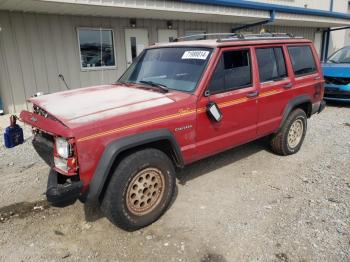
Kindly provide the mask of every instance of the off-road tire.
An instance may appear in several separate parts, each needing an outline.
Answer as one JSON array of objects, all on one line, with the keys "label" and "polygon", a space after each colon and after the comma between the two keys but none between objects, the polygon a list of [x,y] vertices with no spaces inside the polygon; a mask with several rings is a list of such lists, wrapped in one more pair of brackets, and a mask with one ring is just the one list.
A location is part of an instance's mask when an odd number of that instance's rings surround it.
[{"label": "off-road tire", "polygon": [[[270,144],[273,152],[280,155],[284,155],[284,156],[293,154],[297,153],[300,149],[304,140],[307,128],[307,117],[305,113],[302,109],[297,108],[290,113],[282,127],[276,134],[273,134],[270,140]],[[303,124],[303,130],[301,138],[297,145],[294,147],[289,146],[288,139],[288,135],[290,130],[292,126],[295,121]]]},{"label": "off-road tire", "polygon": [[[172,162],[166,154],[159,150],[155,149],[143,149],[145,150],[138,151],[127,156],[120,162],[113,173],[101,204],[101,210],[112,223],[125,230],[132,231],[142,228],[156,221],[167,209],[172,199],[175,187],[175,170]],[[163,179],[162,181],[164,186],[161,197],[158,197],[156,205],[155,203],[149,213],[141,214],[135,214],[130,208],[130,191],[136,178],[145,170],[153,170],[161,171],[156,174],[162,174]],[[135,182],[139,183],[138,178]]]}]

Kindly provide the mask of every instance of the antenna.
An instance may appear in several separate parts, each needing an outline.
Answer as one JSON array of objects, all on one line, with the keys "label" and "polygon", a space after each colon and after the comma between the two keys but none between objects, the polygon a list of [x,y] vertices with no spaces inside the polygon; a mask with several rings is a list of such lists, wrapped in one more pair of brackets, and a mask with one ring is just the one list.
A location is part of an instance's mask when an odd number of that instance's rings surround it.
[{"label": "antenna", "polygon": [[68,91],[69,89],[70,91],[70,89],[66,81],[65,80],[64,76],[61,74],[59,74],[58,77],[62,80],[65,85]]}]

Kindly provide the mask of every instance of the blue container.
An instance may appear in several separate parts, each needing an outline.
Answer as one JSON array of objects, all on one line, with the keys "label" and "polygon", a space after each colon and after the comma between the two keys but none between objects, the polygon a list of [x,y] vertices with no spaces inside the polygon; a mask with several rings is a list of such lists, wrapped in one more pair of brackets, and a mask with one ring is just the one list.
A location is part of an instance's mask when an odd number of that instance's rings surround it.
[{"label": "blue container", "polygon": [[0,115],[3,115],[4,114],[2,101],[0,96]]},{"label": "blue container", "polygon": [[5,129],[4,137],[5,145],[6,148],[12,148],[18,145],[23,143],[24,141],[23,131],[21,127],[17,124],[16,123],[16,118],[15,116],[11,116],[10,121],[11,119],[11,125]]}]

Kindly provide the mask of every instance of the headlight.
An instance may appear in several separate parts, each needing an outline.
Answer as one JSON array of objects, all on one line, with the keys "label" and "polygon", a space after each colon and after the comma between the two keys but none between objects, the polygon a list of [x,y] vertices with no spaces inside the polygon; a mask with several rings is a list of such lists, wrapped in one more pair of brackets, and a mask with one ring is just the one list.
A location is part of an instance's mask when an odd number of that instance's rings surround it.
[{"label": "headlight", "polygon": [[67,160],[62,158],[56,157],[54,157],[54,161],[55,167],[60,169],[66,172],[68,171]]},{"label": "headlight", "polygon": [[61,137],[56,137],[55,141],[56,151],[59,156],[66,159],[70,156],[70,145],[67,140]]}]

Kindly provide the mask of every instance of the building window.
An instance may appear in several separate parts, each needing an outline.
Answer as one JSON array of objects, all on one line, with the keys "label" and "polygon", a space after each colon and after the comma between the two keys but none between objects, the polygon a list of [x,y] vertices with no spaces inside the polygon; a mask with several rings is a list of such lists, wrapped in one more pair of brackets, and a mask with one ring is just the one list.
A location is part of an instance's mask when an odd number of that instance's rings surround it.
[{"label": "building window", "polygon": [[317,70],[315,62],[310,46],[289,46],[288,49],[289,53],[292,63],[294,72],[296,76],[301,76],[309,74],[315,73]]},{"label": "building window", "polygon": [[113,30],[109,29],[95,28],[78,28],[78,36],[80,52],[81,68],[84,69],[95,69],[114,68],[116,67],[114,45],[114,41]]},{"label": "building window", "polygon": [[256,53],[258,62],[259,70],[260,82],[276,81],[281,80],[287,76],[285,62],[282,48],[278,47],[279,48],[262,48],[256,49]]},{"label": "building window", "polygon": [[228,51],[224,52],[219,61],[217,65],[209,86],[209,90],[211,94],[219,93],[251,86],[252,82],[251,71],[250,55],[248,50],[236,50],[232,51]]}]

